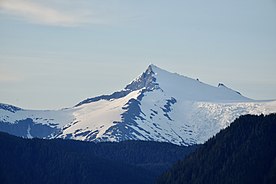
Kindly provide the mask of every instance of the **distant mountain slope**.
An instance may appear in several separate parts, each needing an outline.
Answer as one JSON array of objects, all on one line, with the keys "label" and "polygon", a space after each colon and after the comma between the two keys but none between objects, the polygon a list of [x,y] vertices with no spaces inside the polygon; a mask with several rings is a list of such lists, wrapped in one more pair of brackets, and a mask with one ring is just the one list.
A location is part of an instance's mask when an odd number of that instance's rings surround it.
[{"label": "distant mountain slope", "polygon": [[276,184],[276,114],[266,115],[256,116],[249,115],[243,116],[236,120],[227,128],[219,133],[214,137],[209,140],[195,152],[182,161],[177,163],[172,169],[164,174],[159,180],[158,184],[201,184],[205,183],[220,184],[230,184],[234,183],[251,184],[255,183],[262,184]]},{"label": "distant mountain slope", "polygon": [[226,127],[235,119],[244,114],[267,114],[276,112],[276,101],[256,101],[243,96],[238,92],[227,87],[220,83],[217,88],[194,79],[166,71],[154,65],[150,65],[141,75],[127,85],[123,90],[115,92],[110,95],[104,95],[84,100],[73,107],[54,111],[55,110],[42,111],[26,110],[4,104],[0,105],[0,130],[19,136],[28,137],[76,139],[74,140],[93,141],[97,142],[108,141],[141,140],[153,141],[168,142],[180,145],[189,145],[203,143],[222,129]]},{"label": "distant mountain slope", "polygon": [[128,183],[137,183],[141,184],[153,183],[155,177],[161,174],[166,169],[179,159],[183,158],[194,150],[197,146],[189,147],[183,147],[167,143],[163,143],[136,141],[132,141],[116,143],[100,143],[96,144],[91,142],[85,142],[57,139],[53,140],[31,139],[23,139],[0,132],[0,179],[1,183],[36,183],[50,183],[80,183],[78,184],[87,183],[92,184],[105,183],[109,184]]}]

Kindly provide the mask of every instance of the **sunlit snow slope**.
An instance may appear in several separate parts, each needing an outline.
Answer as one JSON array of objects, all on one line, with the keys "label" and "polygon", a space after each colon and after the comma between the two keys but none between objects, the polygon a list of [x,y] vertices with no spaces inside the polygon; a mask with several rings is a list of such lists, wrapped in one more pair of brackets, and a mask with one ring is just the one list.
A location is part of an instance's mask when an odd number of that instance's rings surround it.
[{"label": "sunlit snow slope", "polygon": [[239,93],[221,84],[216,87],[208,85],[196,80],[177,74],[168,72],[150,64],[146,71],[128,85],[121,91],[112,94],[86,99],[73,107],[56,111],[40,111],[24,110],[13,106],[2,104],[0,106],[0,130],[24,137],[60,138],[90,141],[108,141],[141,140],[164,141],[182,145],[188,145],[198,143],[202,143],[230,124],[237,117],[244,114],[268,114],[276,111],[276,101],[257,101],[244,97]]}]

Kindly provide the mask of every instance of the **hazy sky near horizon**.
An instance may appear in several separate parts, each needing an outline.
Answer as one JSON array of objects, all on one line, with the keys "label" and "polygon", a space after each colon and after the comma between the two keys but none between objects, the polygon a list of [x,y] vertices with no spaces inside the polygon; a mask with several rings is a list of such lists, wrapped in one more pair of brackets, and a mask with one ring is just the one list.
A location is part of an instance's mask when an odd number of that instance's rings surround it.
[{"label": "hazy sky near horizon", "polygon": [[192,1],[184,0],[141,0],[137,1],[117,0],[46,0],[0,0],[0,103],[6,103],[29,109],[55,109],[72,106],[87,98],[103,94],[108,94],[121,89],[145,70],[150,63],[172,72],[199,79],[204,82],[215,86],[221,82],[227,86],[241,92],[245,96],[255,99],[276,99],[276,0],[196,0]]}]

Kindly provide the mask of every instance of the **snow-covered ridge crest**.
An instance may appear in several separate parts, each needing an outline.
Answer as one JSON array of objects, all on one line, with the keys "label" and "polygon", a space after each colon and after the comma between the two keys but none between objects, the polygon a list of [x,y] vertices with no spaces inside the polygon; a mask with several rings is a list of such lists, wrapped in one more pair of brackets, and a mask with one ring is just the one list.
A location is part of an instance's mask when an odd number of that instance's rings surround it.
[{"label": "snow-covered ridge crest", "polygon": [[0,103],[0,109],[3,109],[14,113],[15,112],[23,109],[20,108],[12,105],[11,105]]},{"label": "snow-covered ridge crest", "polygon": [[244,114],[267,114],[276,112],[276,101],[255,101],[246,97],[220,83],[217,87],[206,84],[197,80],[164,70],[154,65],[149,65],[146,70],[123,89],[112,94],[89,98],[81,102],[74,107],[53,111],[41,111],[25,110],[12,106],[0,104],[0,130],[28,138],[32,137],[74,139],[86,141],[113,141],[136,140],[146,140],[168,142],[181,145],[186,145],[202,143],[230,124],[236,118]]},{"label": "snow-covered ridge crest", "polygon": [[113,94],[109,95],[102,95],[97,97],[89,98],[77,104],[76,107],[81,105],[89,103],[94,102],[101,100],[108,100],[121,98],[126,96],[130,93],[134,91],[142,89],[150,90],[157,89],[159,84],[155,83],[156,79],[154,76],[155,74],[153,71],[153,67],[158,68],[154,65],[149,65],[146,71],[144,72],[135,79],[122,90],[120,91],[114,92]]},{"label": "snow-covered ridge crest", "polygon": [[[228,102],[233,101],[237,102],[240,101],[251,101],[253,100],[243,96],[238,92],[231,89],[225,86],[224,84],[220,83],[218,87],[212,86],[199,81],[200,80],[190,78],[176,73],[172,73],[162,69],[154,65],[150,65],[146,71],[142,76],[146,73],[151,73],[149,75],[152,79],[151,84],[153,83],[156,88],[154,89],[160,89],[164,91],[164,92],[182,100],[203,101],[220,101],[220,102],[224,101]],[[144,78],[143,77],[139,77],[138,81]],[[143,81],[148,81],[147,79]]]}]

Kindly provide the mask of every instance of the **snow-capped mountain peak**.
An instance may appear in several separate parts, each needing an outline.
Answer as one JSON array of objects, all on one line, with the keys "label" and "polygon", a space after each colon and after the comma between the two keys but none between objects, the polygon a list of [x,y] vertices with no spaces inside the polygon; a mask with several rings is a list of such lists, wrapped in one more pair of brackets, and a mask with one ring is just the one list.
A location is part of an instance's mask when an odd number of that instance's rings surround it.
[{"label": "snow-capped mountain peak", "polygon": [[199,81],[200,80],[193,79],[176,73],[172,73],[162,69],[152,64],[148,66],[147,70],[125,88],[126,89],[130,89],[131,91],[140,89],[145,88],[149,90],[156,90],[158,89],[163,91],[167,94],[174,97],[174,98],[178,98],[182,100],[201,101],[251,101],[251,99],[243,96],[239,93],[227,87],[221,83],[218,87],[212,86]]},{"label": "snow-capped mountain peak", "polygon": [[147,140],[169,142],[181,145],[185,145],[198,143],[202,143],[215,134],[221,129],[229,125],[229,123],[239,116],[245,114],[255,114],[276,112],[276,102],[272,101],[261,102],[257,102],[243,96],[239,93],[227,87],[221,83],[217,87],[209,85],[194,79],[174,73],[169,72],[151,64],[147,68],[144,72],[131,82],[123,89],[114,93],[86,99],[73,107],[55,111],[37,111],[25,110],[12,106],[4,105],[0,105],[0,130],[10,132],[16,135],[28,137],[56,138],[73,139],[88,141],[112,141],[135,140]]}]

